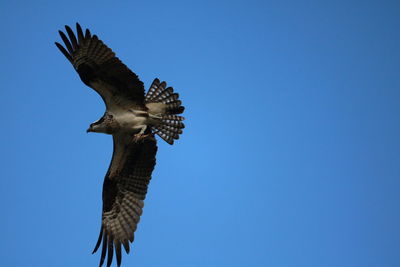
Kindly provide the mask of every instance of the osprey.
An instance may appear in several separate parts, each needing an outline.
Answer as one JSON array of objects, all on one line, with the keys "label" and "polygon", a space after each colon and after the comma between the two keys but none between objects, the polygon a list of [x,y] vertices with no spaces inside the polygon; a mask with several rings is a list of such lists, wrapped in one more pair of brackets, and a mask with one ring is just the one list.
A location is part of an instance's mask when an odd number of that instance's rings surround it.
[{"label": "osprey", "polygon": [[129,243],[134,241],[134,234],[140,219],[148,186],[156,161],[157,144],[154,134],[158,135],[168,143],[172,145],[175,139],[178,139],[184,127],[182,116],[176,115],[183,113],[184,109],[177,93],[173,93],[173,87],[167,87],[166,83],[156,78],[145,96],[143,83],[139,80],[138,76],[134,73],[116,57],[114,52],[103,43],[96,35],[92,35],[87,28],[84,34],[81,27],[77,22],[75,35],[69,26],[65,26],[68,37],[61,31],[58,31],[65,45],[65,49],[60,43],[55,43],[58,48],[71,63],[83,82],[97,92],[102,98],[106,106],[106,111],[100,119],[89,126],[87,132],[95,132],[109,134],[113,136],[113,156],[104,180],[102,197],[103,201],[101,229],[97,243],[93,251],[94,254],[102,244],[101,258],[99,266],[103,265],[107,253],[107,267],[111,265],[115,247],[115,252],[118,266],[121,266],[121,243],[124,247],[127,254],[130,250]]}]

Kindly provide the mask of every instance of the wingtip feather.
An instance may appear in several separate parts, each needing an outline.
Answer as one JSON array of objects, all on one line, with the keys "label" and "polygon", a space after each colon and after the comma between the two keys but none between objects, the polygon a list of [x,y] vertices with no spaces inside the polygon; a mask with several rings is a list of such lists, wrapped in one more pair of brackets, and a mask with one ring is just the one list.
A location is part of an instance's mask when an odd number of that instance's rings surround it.
[{"label": "wingtip feather", "polygon": [[96,252],[98,249],[101,243],[103,235],[103,225],[100,230],[99,237],[98,236],[98,241],[96,243],[94,250],[93,249],[92,254],[96,253]]},{"label": "wingtip feather", "polygon": [[73,49],[76,49],[78,45],[76,37],[71,28],[67,25],[65,25],[65,28],[70,40],[72,44]]},{"label": "wingtip feather", "polygon": [[77,33],[79,44],[81,44],[81,43],[84,39],[84,37],[82,29],[79,23],[77,21],[76,25]]},{"label": "wingtip feather", "polygon": [[60,43],[56,42],[55,43],[55,44],[58,48],[71,63],[72,63],[72,58],[70,54],[68,52]]},{"label": "wingtip feather", "polygon": [[120,267],[122,259],[121,250],[121,244],[120,242],[116,242],[115,247],[116,256],[117,262],[117,266]]},{"label": "wingtip feather", "polygon": [[72,46],[66,35],[60,30],[59,29],[59,33],[65,45],[69,52],[70,53],[72,54],[73,52]]},{"label": "wingtip feather", "polygon": [[105,258],[107,250],[107,236],[108,235],[104,234],[103,239],[103,243],[101,255],[99,266],[100,267],[103,265]]},{"label": "wingtip feather", "polygon": [[85,34],[85,39],[89,39],[91,36],[90,30],[88,29],[86,29]]},{"label": "wingtip feather", "polygon": [[122,243],[124,247],[127,254],[129,254],[130,250],[130,248],[128,240],[127,241],[126,239],[122,241]]},{"label": "wingtip feather", "polygon": [[107,244],[108,249],[107,256],[107,267],[110,267],[112,263],[113,257],[114,248],[113,243],[113,238],[110,236],[109,235],[108,246]]}]

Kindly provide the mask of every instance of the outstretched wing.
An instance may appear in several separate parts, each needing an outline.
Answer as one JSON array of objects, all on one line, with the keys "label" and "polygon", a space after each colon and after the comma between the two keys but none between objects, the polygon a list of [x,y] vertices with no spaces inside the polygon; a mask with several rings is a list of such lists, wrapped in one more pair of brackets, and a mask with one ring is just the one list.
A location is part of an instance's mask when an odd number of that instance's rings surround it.
[{"label": "outstretched wing", "polygon": [[111,110],[122,107],[140,107],[144,106],[144,86],[135,73],[134,73],[116,57],[114,52],[103,43],[96,35],[92,35],[88,29],[83,33],[81,26],[77,22],[76,26],[77,30],[77,37],[73,32],[69,26],[65,26],[68,37],[61,31],[58,31],[65,45],[65,48],[60,44],[56,42],[56,45],[69,61],[70,61],[84,83],[100,94],[106,104],[107,110]]},{"label": "outstretched wing", "polygon": [[103,201],[102,224],[99,237],[93,253],[96,252],[102,242],[102,249],[100,263],[100,267],[104,262],[106,254],[108,254],[107,263],[108,267],[111,265],[115,248],[116,257],[118,267],[121,263],[121,243],[128,254],[130,249],[128,241],[133,242],[136,228],[139,221],[152,172],[156,163],[156,157],[157,147],[155,138],[152,134],[141,142],[131,142],[132,136],[120,134],[113,137],[114,145],[113,157],[104,181],[103,188]]}]

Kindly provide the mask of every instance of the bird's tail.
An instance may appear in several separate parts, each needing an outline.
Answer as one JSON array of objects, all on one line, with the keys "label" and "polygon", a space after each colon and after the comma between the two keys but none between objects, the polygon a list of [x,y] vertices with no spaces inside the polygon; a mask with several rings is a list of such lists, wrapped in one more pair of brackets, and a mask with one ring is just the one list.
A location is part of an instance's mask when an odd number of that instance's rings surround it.
[{"label": "bird's tail", "polygon": [[182,133],[182,129],[185,127],[183,122],[184,117],[177,115],[183,113],[184,107],[179,99],[179,95],[173,92],[173,87],[166,87],[166,82],[160,82],[159,79],[155,79],[145,97],[146,105],[150,114],[157,122],[151,127],[153,131],[168,143],[172,145],[175,139],[179,139],[179,135]]}]

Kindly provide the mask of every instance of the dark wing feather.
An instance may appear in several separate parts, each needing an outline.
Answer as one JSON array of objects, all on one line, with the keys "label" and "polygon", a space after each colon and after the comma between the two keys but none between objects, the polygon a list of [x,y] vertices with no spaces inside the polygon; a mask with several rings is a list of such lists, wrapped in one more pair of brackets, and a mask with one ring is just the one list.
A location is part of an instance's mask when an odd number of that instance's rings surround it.
[{"label": "dark wing feather", "polygon": [[60,44],[56,42],[55,44],[68,60],[70,61],[84,83],[99,93],[103,99],[108,109],[112,109],[120,107],[130,107],[134,106],[137,108],[144,107],[144,86],[135,73],[134,73],[116,57],[114,52],[109,48],[95,35],[91,35],[90,31],[87,29],[84,36],[81,26],[77,23],[77,35],[75,35],[69,26],[65,26],[67,34],[66,36],[61,30],[59,33],[65,45],[65,48]]},{"label": "dark wing feather", "polygon": [[94,254],[103,242],[100,262],[100,266],[104,263],[106,255],[108,253],[107,266],[111,266],[114,250],[114,246],[118,267],[121,263],[121,243],[129,254],[129,241],[133,243],[134,237],[134,233],[139,222],[152,172],[156,163],[156,157],[157,147],[155,138],[151,135],[142,142],[131,142],[133,136],[123,135],[113,135],[114,147],[113,158],[103,184],[103,202],[102,225],[98,241],[93,252]]}]

